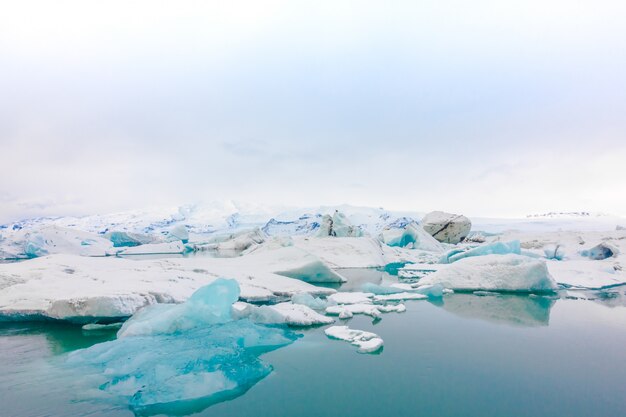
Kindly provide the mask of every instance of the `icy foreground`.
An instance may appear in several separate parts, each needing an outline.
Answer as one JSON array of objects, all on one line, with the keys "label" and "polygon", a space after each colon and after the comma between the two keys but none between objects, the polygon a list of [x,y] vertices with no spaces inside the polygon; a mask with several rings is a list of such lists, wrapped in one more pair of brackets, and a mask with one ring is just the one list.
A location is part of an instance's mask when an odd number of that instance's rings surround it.
[{"label": "icy foreground", "polygon": [[149,307],[125,323],[118,333],[118,339],[71,353],[65,365],[96,386],[115,402],[127,402],[137,414],[148,415],[162,413],[186,414],[206,407],[211,404],[240,395],[271,372],[273,368],[259,359],[259,355],[292,343],[298,336],[286,329],[256,324],[247,319],[232,319],[232,306],[239,296],[239,288],[234,280],[219,279],[195,292],[186,303],[175,305],[161,305]]}]

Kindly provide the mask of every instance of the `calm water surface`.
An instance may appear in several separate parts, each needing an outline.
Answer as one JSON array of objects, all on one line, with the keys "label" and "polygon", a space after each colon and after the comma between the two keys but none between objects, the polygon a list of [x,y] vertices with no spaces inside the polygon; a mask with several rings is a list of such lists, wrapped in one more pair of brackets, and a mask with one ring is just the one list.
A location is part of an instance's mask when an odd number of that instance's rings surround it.
[{"label": "calm water surface", "polygon": [[[587,416],[623,417],[626,413],[626,307],[608,305],[592,301],[506,295],[481,297],[469,294],[452,294],[439,303],[423,301],[407,302],[407,313],[387,313],[378,323],[360,315],[347,322],[350,327],[376,332],[386,341],[383,351],[376,355],[361,355],[348,343],[328,339],[321,328],[299,331],[305,336],[291,345],[265,355],[264,360],[274,366],[274,372],[239,398],[194,411],[200,416],[404,416]],[[112,404],[99,396],[97,387],[59,370],[67,352],[115,338],[115,331],[85,332],[78,327],[59,324],[0,324],[0,416],[133,416],[124,404]]]}]

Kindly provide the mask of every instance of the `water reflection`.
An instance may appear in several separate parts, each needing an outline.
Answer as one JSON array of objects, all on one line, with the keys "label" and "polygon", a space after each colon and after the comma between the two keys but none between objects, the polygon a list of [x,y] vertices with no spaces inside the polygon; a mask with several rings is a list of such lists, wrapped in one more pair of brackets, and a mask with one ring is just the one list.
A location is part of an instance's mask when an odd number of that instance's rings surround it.
[{"label": "water reflection", "polygon": [[550,297],[532,295],[494,294],[480,296],[468,293],[455,293],[444,297],[441,307],[447,311],[463,317],[477,319],[495,323],[526,327],[549,326],[550,312],[556,301]]},{"label": "water reflection", "polygon": [[96,344],[114,339],[116,335],[116,329],[106,329],[95,331],[85,331],[79,326],[61,322],[49,321],[44,322],[0,323],[0,338],[7,341],[9,337],[18,340],[29,340],[44,343],[51,354],[56,355],[79,349],[87,348]]}]

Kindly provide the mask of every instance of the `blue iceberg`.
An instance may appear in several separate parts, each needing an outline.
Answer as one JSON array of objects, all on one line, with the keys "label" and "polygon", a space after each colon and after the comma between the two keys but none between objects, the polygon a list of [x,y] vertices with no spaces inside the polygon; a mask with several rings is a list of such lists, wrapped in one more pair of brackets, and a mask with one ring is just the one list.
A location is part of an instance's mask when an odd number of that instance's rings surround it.
[{"label": "blue iceberg", "polygon": [[272,371],[272,366],[261,361],[260,355],[292,343],[299,336],[285,327],[259,325],[246,319],[236,320],[231,319],[232,305],[239,296],[239,288],[235,280],[220,279],[200,289],[186,302],[179,305],[157,305],[146,308],[129,320],[118,333],[118,339],[71,353],[65,364],[107,395],[104,399],[128,405],[138,415],[152,415],[156,414],[181,415],[197,412],[213,404],[239,396]]},{"label": "blue iceberg", "polygon": [[521,251],[520,240],[514,240],[509,242],[495,242],[483,245],[464,251],[460,251],[455,249],[445,254],[440,261],[442,263],[452,263],[464,258],[478,256],[491,255],[495,254],[498,255],[515,254],[520,255]]}]

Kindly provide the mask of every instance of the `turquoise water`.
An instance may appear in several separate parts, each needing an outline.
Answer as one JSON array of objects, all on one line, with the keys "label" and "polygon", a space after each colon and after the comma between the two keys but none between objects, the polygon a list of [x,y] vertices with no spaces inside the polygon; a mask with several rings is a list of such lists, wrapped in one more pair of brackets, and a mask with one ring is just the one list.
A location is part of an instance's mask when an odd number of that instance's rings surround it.
[{"label": "turquoise water", "polygon": [[[201,416],[489,416],[623,416],[626,409],[626,307],[591,301],[510,295],[480,297],[472,294],[452,294],[439,303],[420,301],[407,302],[407,313],[387,313],[378,323],[360,315],[347,322],[351,328],[373,331],[384,339],[385,347],[379,355],[361,355],[348,343],[328,339],[321,328],[300,331],[304,336],[292,345],[264,355],[263,360],[273,365],[275,371],[240,397],[205,408],[200,402],[195,410]],[[84,332],[78,327],[59,324],[3,324],[0,328],[0,416],[133,416],[125,404],[114,404],[99,396],[97,386],[91,386],[89,381],[60,370],[66,353],[114,338],[114,331]]]}]

